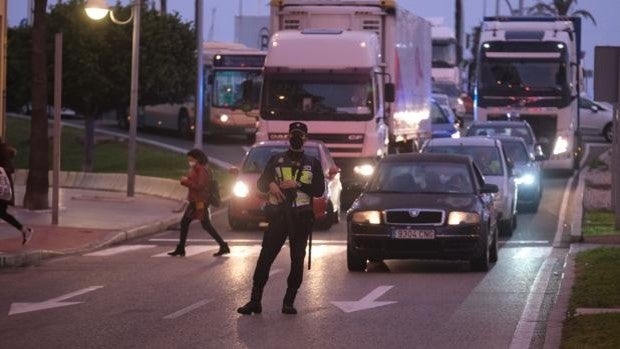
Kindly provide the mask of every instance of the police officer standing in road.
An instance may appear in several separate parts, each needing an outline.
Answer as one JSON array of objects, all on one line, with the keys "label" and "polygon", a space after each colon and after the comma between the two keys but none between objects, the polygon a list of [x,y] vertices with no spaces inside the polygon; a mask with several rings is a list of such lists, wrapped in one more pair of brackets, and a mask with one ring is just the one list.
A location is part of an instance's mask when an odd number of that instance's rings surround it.
[{"label": "police officer standing in road", "polygon": [[269,225],[263,236],[262,248],[259,256],[253,278],[253,285],[250,302],[237,309],[238,313],[248,315],[254,313],[258,314],[262,312],[261,300],[264,287],[268,279],[270,269],[288,235],[291,258],[291,268],[287,281],[288,287],[283,301],[282,314],[297,314],[293,304],[298,290],[302,282],[306,246],[314,221],[312,198],[322,196],[325,189],[324,175],[320,161],[303,153],[303,147],[307,134],[307,126],[300,122],[294,122],[289,125],[289,150],[283,153],[274,155],[268,162],[263,172],[257,182],[257,187],[261,192],[268,193],[269,201],[265,210]]}]

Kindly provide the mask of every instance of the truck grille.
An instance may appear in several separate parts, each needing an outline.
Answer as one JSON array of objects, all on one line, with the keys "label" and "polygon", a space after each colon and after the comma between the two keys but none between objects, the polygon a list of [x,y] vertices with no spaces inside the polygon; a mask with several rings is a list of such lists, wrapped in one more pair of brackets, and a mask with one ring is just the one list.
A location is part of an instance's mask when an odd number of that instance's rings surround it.
[{"label": "truck grille", "polygon": [[309,139],[322,141],[327,144],[363,144],[364,140],[364,134],[328,134],[316,133],[312,133],[308,135]]},{"label": "truck grille", "polygon": [[410,224],[421,225],[436,225],[434,226],[442,225],[444,220],[444,211],[439,210],[421,209],[399,209],[395,210],[386,210],[385,215],[385,220],[387,224],[393,224],[406,225]]}]

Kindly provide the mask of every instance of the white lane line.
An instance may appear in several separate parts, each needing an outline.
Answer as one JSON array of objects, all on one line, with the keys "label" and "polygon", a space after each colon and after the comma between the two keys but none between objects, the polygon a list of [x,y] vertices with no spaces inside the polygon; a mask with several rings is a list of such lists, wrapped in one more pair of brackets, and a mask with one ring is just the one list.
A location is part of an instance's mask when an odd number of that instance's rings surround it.
[{"label": "white lane line", "polygon": [[[218,249],[218,246],[186,246],[185,249],[186,253],[186,257],[191,257],[199,254]],[[170,257],[168,254],[169,251],[151,256],[153,258]]]},{"label": "white lane line", "polygon": [[549,240],[500,240],[498,241],[499,243],[510,244],[520,245],[535,244],[549,244]]},{"label": "white lane line", "polygon": [[262,247],[261,245],[254,245],[250,246],[231,246],[230,249],[231,250],[230,254],[225,255],[222,257],[249,257],[254,256],[259,254]]},{"label": "white lane line", "polygon": [[555,236],[554,238],[553,245],[555,247],[559,247],[562,237],[565,224],[566,212],[572,184],[575,178],[575,175],[572,175],[568,181],[565,188],[562,199]]},{"label": "white lane line", "polygon": [[515,331],[509,349],[529,349],[536,325],[539,323],[539,315],[541,306],[545,296],[546,289],[553,271],[553,267],[557,259],[555,258],[549,258],[544,261],[538,272],[531,289],[524,309]]},{"label": "white lane line", "polygon": [[[312,240],[313,247],[316,243],[317,245],[324,244],[331,245],[329,244],[339,245],[343,244],[346,245],[346,240]],[[262,243],[262,239],[227,239],[226,242],[229,243],[242,243],[240,244],[249,243],[258,243],[258,244]],[[152,238],[148,240],[151,242],[178,242],[178,238]],[[213,242],[214,244],[214,239],[187,239],[187,242]]]},{"label": "white lane line", "polygon": [[154,245],[122,245],[124,246],[119,246],[105,249],[100,251],[84,254],[84,256],[95,257],[106,257],[127,252],[157,247]]},{"label": "white lane line", "polygon": [[200,301],[182,309],[178,311],[167,315],[162,318],[164,319],[175,319],[184,315],[209,303],[213,301],[212,300],[206,299],[201,301]]},{"label": "white lane line", "polygon": [[552,250],[552,247],[521,247],[515,254],[512,258],[515,259],[528,259],[545,258],[549,256]]}]

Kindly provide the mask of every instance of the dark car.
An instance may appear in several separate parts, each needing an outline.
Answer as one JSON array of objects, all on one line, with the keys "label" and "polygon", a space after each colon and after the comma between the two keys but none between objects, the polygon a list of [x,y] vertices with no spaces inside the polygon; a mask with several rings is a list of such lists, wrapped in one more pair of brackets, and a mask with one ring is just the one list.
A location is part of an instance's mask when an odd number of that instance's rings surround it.
[{"label": "dark car", "polygon": [[[228,209],[228,219],[230,227],[234,230],[242,229],[248,226],[266,224],[266,219],[262,210],[267,198],[266,194],[259,192],[255,185],[268,161],[273,155],[281,153],[288,149],[288,141],[265,141],[256,144],[248,151],[242,162],[241,168],[232,168],[231,172],[236,178]],[[317,158],[320,162],[324,172],[326,183],[326,189],[324,195],[319,198],[313,198],[313,208],[318,228],[327,229],[340,220],[342,186],[340,180],[340,169],[335,165],[330,153],[324,143],[319,141],[308,141],[304,146],[304,151],[307,155]]]},{"label": "dark car", "polygon": [[366,268],[368,259],[376,260],[393,259],[437,259],[468,260],[474,270],[487,271],[491,263],[498,260],[498,230],[492,195],[498,191],[497,185],[485,184],[483,176],[470,157],[462,155],[432,154],[400,154],[389,156],[382,160],[366,188],[347,213],[348,232],[347,263],[349,271],[362,271]]}]

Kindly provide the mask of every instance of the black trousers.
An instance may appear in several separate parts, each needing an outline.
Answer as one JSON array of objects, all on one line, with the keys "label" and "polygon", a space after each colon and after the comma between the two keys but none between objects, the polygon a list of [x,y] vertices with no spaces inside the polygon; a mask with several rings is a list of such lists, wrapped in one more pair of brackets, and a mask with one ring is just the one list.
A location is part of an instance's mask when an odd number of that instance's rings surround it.
[{"label": "black trousers", "polygon": [[[268,280],[270,268],[280,251],[288,236],[290,249],[291,267],[287,282],[289,288],[298,289],[301,285],[303,278],[305,251],[307,245],[308,237],[311,231],[314,219],[312,211],[307,211],[296,214],[292,222],[289,223],[285,214],[274,215],[270,220],[268,229],[264,232],[261,251],[257,263],[253,278],[253,286],[257,288],[263,288]],[[294,227],[294,231],[290,230]]]},{"label": "black trousers", "polygon": [[7,212],[8,207],[8,203],[0,202],[0,219],[4,220],[5,221],[17,229],[21,231],[23,227],[21,223],[13,216]]},{"label": "black trousers", "polygon": [[[190,203],[187,208],[181,221],[180,228],[180,239],[179,243],[181,246],[185,246],[190,224],[194,219],[195,205],[194,203]],[[211,222],[209,216],[208,209],[206,206],[204,210],[204,215],[200,221],[203,228],[205,230],[213,237],[216,242],[221,246],[225,244],[225,242],[213,226]]]}]

